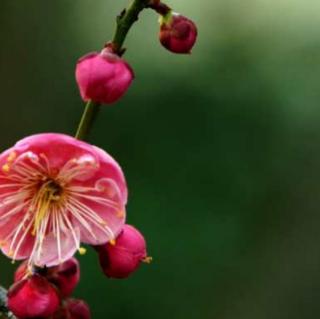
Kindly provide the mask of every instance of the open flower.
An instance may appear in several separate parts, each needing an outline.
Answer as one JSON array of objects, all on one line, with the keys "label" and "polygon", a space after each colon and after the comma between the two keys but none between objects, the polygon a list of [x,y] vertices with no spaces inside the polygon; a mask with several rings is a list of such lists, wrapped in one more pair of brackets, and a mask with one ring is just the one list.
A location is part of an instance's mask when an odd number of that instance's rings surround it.
[{"label": "open flower", "polygon": [[4,152],[0,156],[0,241],[2,252],[14,260],[29,259],[29,265],[46,266],[50,267],[61,263],[72,257],[77,250],[83,254],[86,250],[80,246],[80,242],[95,245],[102,244],[114,239],[121,230],[125,220],[125,207],[127,199],[127,192],[126,183],[121,168],[114,159],[101,149],[71,137],[60,134],[48,133],[30,136],[18,142],[15,146]]}]

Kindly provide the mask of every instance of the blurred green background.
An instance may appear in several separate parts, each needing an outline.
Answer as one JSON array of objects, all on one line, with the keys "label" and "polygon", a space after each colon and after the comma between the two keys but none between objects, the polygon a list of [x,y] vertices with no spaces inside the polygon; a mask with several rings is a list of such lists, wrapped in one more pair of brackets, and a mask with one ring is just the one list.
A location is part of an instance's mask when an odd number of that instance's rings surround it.
[{"label": "blurred green background", "polygon": [[[320,317],[320,213],[320,2],[316,0],[301,1],[295,0],[200,0],[194,1],[168,0],[168,4],[197,22],[199,30],[199,40],[191,56],[177,56],[163,50],[157,40],[157,18],[152,11],[145,11],[128,37],[126,58],[135,70],[136,80],[127,94],[117,105],[104,107],[90,137],[91,142],[104,148],[120,162],[125,171],[129,187],[128,222],[142,230],[148,240],[149,254],[155,258],[152,265],[143,267],[127,281],[107,280],[100,271],[95,253],[91,250],[81,260],[82,280],[75,294],[90,304],[94,319],[164,319],[307,319]],[[0,90],[1,96],[0,139],[1,148],[5,149],[26,135],[46,131],[74,133],[83,108],[74,79],[74,68],[77,58],[90,51],[98,50],[113,34],[115,17],[128,1],[94,0],[0,0]],[[0,260],[0,282],[7,286],[12,282],[13,266],[3,256]]]}]

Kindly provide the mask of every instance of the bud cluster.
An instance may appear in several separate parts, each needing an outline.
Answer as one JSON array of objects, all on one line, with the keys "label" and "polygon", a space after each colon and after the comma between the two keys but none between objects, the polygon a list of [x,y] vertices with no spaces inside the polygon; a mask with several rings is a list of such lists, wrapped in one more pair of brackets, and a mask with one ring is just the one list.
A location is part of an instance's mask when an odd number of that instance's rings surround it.
[{"label": "bud cluster", "polygon": [[[117,50],[115,44],[110,41],[100,53],[96,52],[88,54],[78,60],[75,74],[81,97],[86,102],[90,100],[96,103],[103,104],[111,104],[119,100],[126,92],[130,86],[134,78],[134,73],[128,62],[119,56],[125,51]],[[181,54],[190,54],[197,38],[197,28],[194,22],[182,15],[173,11],[170,7],[158,0],[151,0],[148,7],[160,14],[159,23],[160,23],[159,40],[163,47],[172,53]]]},{"label": "bud cluster", "polygon": [[14,283],[10,288],[8,292],[8,308],[18,319],[37,318],[46,318],[61,319],[65,318],[76,319],[90,319],[90,311],[88,306],[84,301],[70,298],[70,297],[78,283],[80,278],[80,268],[77,259],[72,258],[59,265],[49,268],[32,268],[31,270],[26,262],[21,263],[14,275]]},{"label": "bud cluster", "polygon": [[[14,283],[8,291],[8,308],[18,319],[46,318],[61,319],[91,319],[90,312],[88,305],[84,301],[70,298],[80,279],[80,268],[78,260],[74,257],[59,265],[48,268],[30,267],[26,261],[20,264],[15,273],[14,278]],[[150,262],[151,258],[147,256],[145,239],[141,233],[135,228],[129,225],[124,225],[122,230],[116,239],[102,245],[94,247],[98,254],[98,258],[103,272],[108,278],[126,278],[131,274],[137,270],[141,262]]]}]

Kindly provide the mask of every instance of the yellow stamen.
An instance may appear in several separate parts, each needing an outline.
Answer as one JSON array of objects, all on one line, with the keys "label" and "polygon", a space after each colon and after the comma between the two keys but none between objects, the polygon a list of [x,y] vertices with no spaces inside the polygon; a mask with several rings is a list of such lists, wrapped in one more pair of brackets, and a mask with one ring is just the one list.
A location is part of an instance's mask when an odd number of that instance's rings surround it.
[{"label": "yellow stamen", "polygon": [[6,245],[8,243],[5,241],[0,241],[0,248]]},{"label": "yellow stamen", "polygon": [[116,216],[119,218],[123,218],[125,214],[124,211],[120,210],[122,211],[118,211]]},{"label": "yellow stamen", "polygon": [[2,171],[6,173],[8,173],[10,170],[10,165],[8,164],[4,164],[2,167]]},{"label": "yellow stamen", "polygon": [[151,264],[151,263],[153,260],[153,258],[149,256],[147,257],[146,257],[141,261],[147,264]]},{"label": "yellow stamen", "polygon": [[80,255],[85,255],[87,251],[86,248],[82,247],[81,246],[78,250]]},{"label": "yellow stamen", "polygon": [[43,185],[39,191],[38,196],[38,200],[36,206],[36,213],[32,235],[35,235],[39,229],[42,222],[49,210],[50,206],[53,202],[57,202],[61,199],[61,195],[60,194],[56,194],[57,190],[55,185],[52,181],[48,181]]},{"label": "yellow stamen", "polygon": [[111,246],[115,246],[116,244],[116,240],[115,239],[111,239],[109,242],[109,243]]},{"label": "yellow stamen", "polygon": [[16,152],[11,152],[7,159],[8,162],[12,162],[16,159],[17,155]]},{"label": "yellow stamen", "polygon": [[28,267],[25,275],[23,279],[25,279],[33,275],[32,267]]},{"label": "yellow stamen", "polygon": [[38,210],[35,217],[34,227],[32,233],[32,235],[35,235],[41,224],[41,223],[47,212],[51,201],[49,196],[43,196],[46,198],[41,198],[39,201]]}]

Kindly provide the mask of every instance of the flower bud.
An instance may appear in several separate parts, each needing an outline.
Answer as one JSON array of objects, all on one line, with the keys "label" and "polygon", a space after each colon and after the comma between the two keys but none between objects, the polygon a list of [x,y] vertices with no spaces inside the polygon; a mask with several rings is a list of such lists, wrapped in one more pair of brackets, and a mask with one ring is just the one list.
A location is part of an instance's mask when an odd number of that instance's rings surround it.
[{"label": "flower bud", "polygon": [[64,303],[64,305],[53,315],[53,319],[67,319],[65,318],[72,319],[90,319],[91,317],[89,306],[82,300],[76,299],[67,299]]},{"label": "flower bud", "polygon": [[78,283],[80,278],[80,269],[78,260],[76,258],[72,258],[57,266],[48,269],[46,277],[50,282],[56,285],[60,292],[63,297],[67,297],[71,295]]},{"label": "flower bud", "polygon": [[99,255],[100,264],[105,275],[111,278],[126,278],[137,269],[142,261],[150,261],[151,259],[147,257],[146,244],[144,237],[137,229],[129,225],[124,225],[123,230],[117,238],[115,242],[108,243],[97,248]]},{"label": "flower bud", "polygon": [[54,287],[42,276],[35,274],[28,278],[14,284],[8,291],[8,308],[14,315],[20,319],[49,317],[56,311],[59,305],[59,297]]},{"label": "flower bud", "polygon": [[187,54],[191,52],[191,50],[195,43],[197,38],[197,28],[193,21],[177,13],[170,11],[168,14],[160,17],[160,31],[159,38],[161,43],[165,48],[174,53],[183,54]]},{"label": "flower bud", "polygon": [[68,299],[66,303],[66,307],[70,315],[70,319],[89,319],[91,318],[89,306],[82,300],[74,299]]},{"label": "flower bud", "polygon": [[27,261],[20,264],[15,273],[14,278],[14,282],[20,281],[26,278],[33,273],[39,274],[46,278],[49,282],[55,285],[58,289],[62,297],[66,297],[70,296],[77,285],[80,279],[80,268],[79,263],[77,259],[73,257],[70,259],[57,266],[41,269],[41,273],[39,273],[39,269],[31,271],[28,267]]},{"label": "flower bud", "polygon": [[76,68],[76,80],[83,100],[86,101],[91,100],[97,103],[111,104],[121,98],[125,93],[129,87],[134,77],[134,73],[128,63],[117,55],[111,52],[110,49],[106,48],[100,53],[95,52],[87,55],[79,59]]}]

